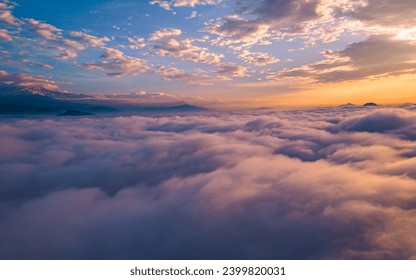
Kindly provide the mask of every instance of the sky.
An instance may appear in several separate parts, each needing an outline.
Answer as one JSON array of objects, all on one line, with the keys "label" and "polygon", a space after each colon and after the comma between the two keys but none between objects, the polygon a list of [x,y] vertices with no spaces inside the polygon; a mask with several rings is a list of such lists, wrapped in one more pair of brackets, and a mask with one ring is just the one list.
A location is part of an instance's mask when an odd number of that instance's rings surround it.
[{"label": "sky", "polygon": [[50,89],[95,95],[129,94],[171,96],[220,107],[298,107],[373,102],[388,104],[416,102],[416,27],[416,6],[413,0],[255,0],[150,0],[84,1],[20,0],[15,2],[0,0],[0,82],[43,87]]}]

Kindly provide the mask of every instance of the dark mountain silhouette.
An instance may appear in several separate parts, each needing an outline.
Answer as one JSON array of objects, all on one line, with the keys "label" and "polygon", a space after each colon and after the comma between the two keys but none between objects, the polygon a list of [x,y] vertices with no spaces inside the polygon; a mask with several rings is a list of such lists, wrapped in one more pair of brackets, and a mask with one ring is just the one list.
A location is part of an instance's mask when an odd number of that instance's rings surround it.
[{"label": "dark mountain silhouette", "polygon": [[77,94],[66,92],[49,90],[41,87],[27,87],[5,84],[0,84],[0,96],[5,96],[20,95],[31,96],[31,95],[48,97],[56,99],[76,99],[91,98],[91,96],[83,94]]},{"label": "dark mountain silhouette", "polygon": [[365,107],[374,107],[379,106],[375,103],[371,102],[367,103],[366,103],[362,106]]},{"label": "dark mountain silhouette", "polygon": [[0,84],[0,114],[56,114],[61,113],[67,110],[97,111],[107,111],[113,109],[105,106],[99,106],[86,103],[82,100],[90,96],[80,94],[76,94],[50,90],[36,87],[24,87],[13,85]]},{"label": "dark mountain silhouette", "polygon": [[104,101],[94,97],[82,94],[77,94],[50,90],[37,87],[23,87],[14,85],[0,84],[0,115],[33,114],[51,114],[61,116],[72,116],[91,115],[99,113],[124,112],[133,114],[137,113],[160,112],[186,112],[205,111],[207,109],[191,105],[184,102],[179,102],[172,104],[155,105],[143,104],[122,104],[110,99]]},{"label": "dark mountain silhouette", "polygon": [[56,115],[59,116],[80,116],[91,115],[95,115],[95,114],[88,112],[81,111],[77,110],[67,110],[64,112]]}]

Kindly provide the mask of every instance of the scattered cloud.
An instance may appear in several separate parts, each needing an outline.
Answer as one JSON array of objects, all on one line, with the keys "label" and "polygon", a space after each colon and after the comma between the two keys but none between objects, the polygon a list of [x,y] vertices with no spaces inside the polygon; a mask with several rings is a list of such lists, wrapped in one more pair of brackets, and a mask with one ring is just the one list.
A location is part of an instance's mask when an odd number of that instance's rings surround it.
[{"label": "scattered cloud", "polygon": [[12,41],[13,40],[8,31],[9,30],[1,29],[0,30],[0,39],[8,41]]},{"label": "scattered cloud", "polygon": [[180,58],[180,59],[196,63],[215,64],[219,64],[224,57],[224,55],[220,53],[210,52],[208,48],[202,47],[197,46],[193,44],[195,40],[187,38],[188,39],[172,38],[168,38],[159,40],[149,46],[152,54],[158,56],[162,57],[166,56]]},{"label": "scattered cloud", "polygon": [[386,0],[382,1],[372,0],[367,0],[366,3],[351,13],[353,17],[369,25],[375,25],[389,27],[399,27],[410,28],[416,26],[416,9],[414,1],[410,0]]},{"label": "scattered cloud", "polygon": [[274,64],[280,61],[280,60],[272,56],[267,53],[256,52],[252,52],[248,50],[244,50],[242,51],[237,53],[238,57],[244,61],[245,63],[256,66],[263,66],[271,64]]},{"label": "scattered cloud", "polygon": [[151,37],[149,39],[150,41],[154,41],[162,39],[168,37],[174,37],[178,36],[182,34],[182,31],[179,29],[170,28],[166,28],[164,29],[160,29],[152,33]]},{"label": "scattered cloud", "polygon": [[173,0],[169,1],[159,0],[153,0],[148,3],[151,5],[158,5],[159,7],[169,11],[172,10],[172,7],[194,7],[198,5],[214,5],[218,4],[222,2],[222,0]]},{"label": "scattered cloud", "polygon": [[162,79],[167,81],[178,80],[184,81],[191,84],[206,85],[211,85],[217,81],[223,81],[230,80],[230,78],[226,76],[222,75],[218,76],[213,76],[208,74],[203,71],[195,71],[195,73],[186,73],[185,71],[178,69],[174,67],[164,66],[160,66],[152,72],[156,74],[162,75]]},{"label": "scattered cloud", "polygon": [[100,62],[92,63],[83,63],[82,65],[85,69],[94,70],[98,70],[106,72],[106,75],[112,77],[119,77],[127,75],[136,76],[143,74],[148,72],[150,68],[147,64],[147,62],[141,59],[125,55],[124,53],[116,49],[112,48],[102,48],[103,52],[101,56],[102,60]]},{"label": "scattered cloud", "polygon": [[12,15],[11,11],[14,7],[14,5],[16,5],[11,2],[7,1],[3,1],[1,2],[0,3],[0,22],[2,21],[8,24],[8,25],[17,26],[23,23]]},{"label": "scattered cloud", "polygon": [[56,40],[60,38],[61,38],[61,36],[62,30],[59,29],[52,25],[45,23],[32,19],[28,19],[27,21],[32,29],[40,36],[48,40]]},{"label": "scattered cloud", "polygon": [[140,37],[136,36],[132,38],[128,38],[129,46],[130,49],[141,49],[145,47],[146,46],[145,39],[145,38]]},{"label": "scattered cloud", "polygon": [[171,10],[170,3],[168,1],[158,0],[154,0],[149,2],[150,5],[158,5],[159,7],[169,11]]},{"label": "scattered cloud", "polygon": [[195,11],[193,11],[190,16],[185,19],[191,19],[195,18],[199,16],[197,12]]},{"label": "scattered cloud", "polygon": [[[0,82],[4,84],[21,86],[24,87],[38,87],[47,89],[52,90],[59,90],[59,86],[51,79],[43,76],[37,75],[35,76],[18,73],[11,74],[5,71],[0,71]],[[51,69],[52,66],[45,64],[40,64],[40,66],[44,68]]]},{"label": "scattered cloud", "polygon": [[243,77],[247,76],[247,70],[245,67],[237,65],[222,65],[224,66],[217,67],[214,72],[222,75],[236,77]]},{"label": "scattered cloud", "polygon": [[194,7],[197,5],[215,5],[220,3],[224,0],[173,0],[173,6],[178,7]]},{"label": "scattered cloud", "polygon": [[70,32],[71,37],[81,42],[85,42],[86,43],[90,46],[95,47],[102,47],[106,45],[106,42],[108,42],[111,40],[107,37],[102,37],[102,38],[87,34],[83,32]]}]

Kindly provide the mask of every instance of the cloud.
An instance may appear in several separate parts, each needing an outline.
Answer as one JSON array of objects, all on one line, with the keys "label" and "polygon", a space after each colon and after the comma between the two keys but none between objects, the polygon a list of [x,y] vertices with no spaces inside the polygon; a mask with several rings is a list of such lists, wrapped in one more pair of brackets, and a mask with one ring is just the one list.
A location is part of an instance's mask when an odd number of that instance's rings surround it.
[{"label": "cloud", "polygon": [[218,74],[235,77],[243,77],[247,76],[247,72],[246,74],[247,69],[246,68],[242,66],[232,65],[225,65],[223,66],[217,67],[214,72]]},{"label": "cloud", "polygon": [[150,68],[147,64],[147,62],[141,59],[125,55],[124,53],[116,49],[112,48],[102,48],[103,52],[101,56],[102,60],[99,62],[93,62],[83,63],[82,65],[85,69],[92,70],[98,70],[106,72],[106,75],[112,77],[119,77],[127,75],[136,76],[143,74],[148,72]]},{"label": "cloud", "polygon": [[21,21],[16,18],[12,15],[11,11],[14,7],[14,5],[12,2],[4,1],[2,2],[0,2],[0,21],[2,21],[8,24],[13,26],[17,26],[21,24]]},{"label": "cloud", "polygon": [[78,55],[78,53],[76,51],[68,49],[59,49],[62,51],[57,55],[54,57],[60,59],[64,60],[69,59],[73,59],[77,57]]},{"label": "cloud", "polygon": [[170,28],[166,28],[164,29],[160,29],[152,33],[151,37],[149,39],[150,41],[154,41],[162,39],[168,37],[173,37],[178,36],[182,34],[182,32],[180,29]]},{"label": "cloud", "polygon": [[32,29],[40,36],[48,40],[56,40],[60,38],[61,38],[61,36],[62,30],[59,29],[52,25],[45,23],[32,19],[28,19],[27,21]]},{"label": "cloud", "polygon": [[222,75],[213,76],[208,74],[203,71],[196,71],[193,73],[186,73],[185,71],[178,69],[174,67],[164,66],[160,66],[155,69],[152,73],[162,75],[162,79],[167,81],[178,80],[184,81],[191,84],[206,85],[211,85],[217,81],[221,81],[230,80],[230,78],[226,76]]},{"label": "cloud", "polygon": [[[52,90],[59,90],[59,86],[51,79],[43,76],[37,75],[30,75],[19,73],[12,74],[5,71],[0,71],[0,83],[14,85],[25,87],[38,87],[47,89]],[[53,68],[52,66],[45,64],[41,64],[38,66],[49,69]]]},{"label": "cloud", "polygon": [[221,18],[208,21],[203,31],[218,36],[211,42],[216,45],[227,46],[234,48],[239,47],[245,49],[254,45],[266,45],[283,41],[296,39],[303,43],[306,48],[320,43],[326,44],[338,40],[342,34],[348,32],[353,34],[364,30],[359,20],[351,18],[351,14],[367,4],[362,0],[355,1],[317,0],[304,0],[300,1],[296,0],[263,0],[257,1],[239,0],[229,1],[231,12],[227,15]]},{"label": "cloud", "polygon": [[280,60],[266,53],[256,52],[252,52],[247,50],[243,50],[243,51],[237,53],[238,57],[244,61],[245,63],[250,64],[256,66],[263,66],[271,64],[274,64],[280,61]]},{"label": "cloud", "polygon": [[179,58],[182,60],[189,61],[194,63],[215,64],[219,64],[224,57],[224,55],[220,53],[210,52],[208,48],[196,46],[193,39],[187,39],[168,38],[160,40],[149,46],[152,54],[163,57],[166,56]]},{"label": "cloud", "polygon": [[352,80],[357,80],[372,77],[394,75],[406,73],[413,73],[416,69],[416,45],[413,41],[397,39],[389,35],[370,36],[366,41],[351,44],[341,51],[328,51],[324,54],[327,58],[326,60],[296,68],[286,69],[269,75],[268,79],[278,79],[290,77],[298,78],[301,77],[311,79],[316,82],[336,82]]},{"label": "cloud", "polygon": [[386,110],[382,111],[376,111],[364,116],[354,117],[343,120],[338,126],[341,130],[348,131],[372,132],[385,133],[393,133],[401,135],[406,136],[406,138],[415,139],[415,133],[416,115],[405,110]]},{"label": "cloud", "polygon": [[125,101],[129,103],[136,102],[141,104],[146,103],[150,104],[169,103],[175,103],[182,101],[179,97],[170,94],[164,93],[150,93],[144,90],[140,90],[129,94],[116,94],[100,96],[96,96],[97,99],[107,99],[119,101]]},{"label": "cloud", "polygon": [[151,5],[158,5],[159,7],[169,11],[172,10],[172,7],[194,7],[197,5],[215,5],[222,2],[222,0],[174,0],[170,1],[158,0],[153,0],[148,3]]},{"label": "cloud", "polygon": [[185,7],[187,6],[194,7],[197,5],[215,5],[222,2],[222,0],[173,0],[173,6],[178,7]]},{"label": "cloud", "polygon": [[218,44],[223,45],[228,45],[238,43],[251,44],[269,44],[268,40],[276,34],[275,30],[280,33],[304,33],[308,26],[322,17],[318,12],[318,7],[321,2],[316,0],[310,1],[304,0],[300,1],[288,0],[273,0],[249,1],[235,1],[235,12],[217,21],[212,22],[204,29],[205,31],[219,36]]},{"label": "cloud", "polygon": [[12,41],[13,40],[8,31],[9,30],[1,29],[0,30],[0,39],[8,41]]},{"label": "cloud", "polygon": [[154,0],[149,2],[150,5],[158,5],[159,7],[164,9],[170,11],[171,9],[170,5],[168,1],[156,0]]},{"label": "cloud", "polygon": [[351,13],[353,17],[369,25],[376,25],[388,27],[400,27],[405,28],[414,27],[416,24],[416,9],[414,1],[410,0],[385,0],[381,2],[374,0],[368,0],[367,3]]},{"label": "cloud", "polygon": [[[416,115],[415,106],[409,106],[407,110],[388,108],[339,108],[291,111],[209,112],[171,116],[97,117],[92,118],[10,119],[0,122],[0,171],[2,175],[0,190],[0,258],[5,259],[411,259],[416,257],[415,221],[416,171],[413,158],[416,144],[403,138],[403,130],[416,132],[413,119]],[[369,132],[369,124],[387,123],[384,128]]]},{"label": "cloud", "polygon": [[131,49],[141,49],[145,47],[146,46],[145,39],[141,37],[136,36],[132,38],[128,38],[129,44],[130,42],[129,47]]},{"label": "cloud", "polygon": [[195,11],[193,11],[189,17],[186,17],[186,19],[191,19],[195,18],[199,16],[197,12]]},{"label": "cloud", "polygon": [[106,45],[106,42],[108,42],[111,40],[107,37],[102,37],[102,38],[91,35],[81,32],[70,32],[71,37],[81,42],[84,42],[93,47],[102,47]]}]

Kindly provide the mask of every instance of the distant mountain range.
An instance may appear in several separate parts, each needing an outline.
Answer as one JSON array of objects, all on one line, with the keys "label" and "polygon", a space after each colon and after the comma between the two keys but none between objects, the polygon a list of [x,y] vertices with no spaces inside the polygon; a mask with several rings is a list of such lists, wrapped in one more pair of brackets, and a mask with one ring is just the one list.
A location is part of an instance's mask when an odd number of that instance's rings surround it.
[{"label": "distant mountain range", "polygon": [[44,88],[38,87],[26,87],[13,85],[3,84],[0,83],[0,96],[8,96],[19,95],[32,96],[34,95],[48,97],[56,99],[76,99],[91,98],[91,96],[83,94],[77,94],[58,91],[49,90]]},{"label": "distant mountain range", "polygon": [[44,88],[36,87],[27,87],[4,84],[0,84],[0,115],[14,115],[37,114],[51,114],[61,116],[71,116],[90,115],[102,113],[127,112],[129,113],[164,112],[179,112],[202,111],[207,109],[187,104],[186,102],[171,104],[156,105],[142,104],[120,104],[115,100],[108,99],[104,101],[88,95],[49,90]]}]

